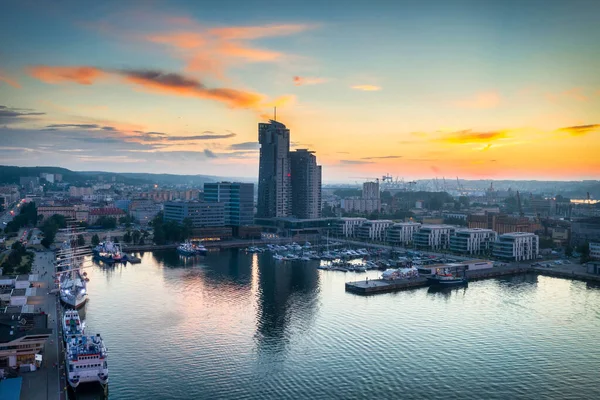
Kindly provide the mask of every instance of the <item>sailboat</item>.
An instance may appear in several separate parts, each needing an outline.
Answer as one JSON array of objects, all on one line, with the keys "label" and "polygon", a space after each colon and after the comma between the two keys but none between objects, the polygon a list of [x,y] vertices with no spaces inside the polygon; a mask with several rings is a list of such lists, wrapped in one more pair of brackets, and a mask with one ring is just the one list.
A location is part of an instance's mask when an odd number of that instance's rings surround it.
[{"label": "sailboat", "polygon": [[60,260],[56,265],[59,278],[59,292],[61,302],[67,306],[77,309],[83,306],[88,299],[87,288],[87,278],[81,274],[80,270],[82,266],[85,256],[89,254],[89,250],[85,248],[77,248],[76,243],[78,232],[70,227],[64,231],[66,237],[57,255]]}]

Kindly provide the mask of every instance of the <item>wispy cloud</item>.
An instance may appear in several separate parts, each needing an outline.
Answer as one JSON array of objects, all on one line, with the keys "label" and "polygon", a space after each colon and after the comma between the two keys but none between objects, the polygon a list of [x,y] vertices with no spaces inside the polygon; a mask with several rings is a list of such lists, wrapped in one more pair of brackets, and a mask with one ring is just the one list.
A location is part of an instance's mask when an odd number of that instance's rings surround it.
[{"label": "wispy cloud", "polygon": [[488,142],[508,138],[507,131],[476,132],[471,130],[464,130],[460,131],[454,132],[441,136],[433,141],[438,141],[455,144],[462,144],[475,143]]},{"label": "wispy cloud", "polygon": [[565,132],[570,134],[574,136],[582,136],[594,132],[600,132],[600,124],[591,124],[587,125],[584,125],[565,127],[558,129],[559,132]]},{"label": "wispy cloud", "polygon": [[217,158],[217,155],[212,151],[208,149],[205,149],[203,152],[206,157],[209,158]]},{"label": "wispy cloud", "polygon": [[355,85],[351,86],[352,89],[364,91],[380,91],[382,88],[379,86],[367,84],[361,84],[359,85]]},{"label": "wispy cloud", "polygon": [[321,84],[326,82],[326,78],[310,77],[294,76],[293,78],[293,82],[295,86],[299,86],[314,85]]},{"label": "wispy cloud", "polygon": [[585,102],[589,100],[589,97],[584,93],[584,89],[580,87],[576,87],[561,92],[553,93],[546,93],[546,97],[549,101],[553,102],[557,102],[564,99],[577,101],[581,102]]},{"label": "wispy cloud", "polygon": [[371,161],[353,160],[340,160],[340,164],[345,165],[357,165],[372,164],[375,163]]},{"label": "wispy cloud", "polygon": [[389,155],[387,156],[380,156],[364,157],[360,159],[365,160],[383,159],[398,159],[403,157],[399,155]]},{"label": "wispy cloud", "polygon": [[125,83],[139,87],[155,93],[207,99],[223,103],[232,108],[258,109],[263,106],[277,104],[281,101],[287,100],[287,96],[268,102],[263,94],[228,88],[209,88],[197,79],[179,74],[150,69],[132,70],[105,70],[93,67],[63,67],[37,66],[29,69],[30,74],[44,82],[52,84],[71,82],[87,85],[93,84],[97,80],[109,76],[121,78]]},{"label": "wispy cloud", "polygon": [[453,105],[459,108],[480,109],[485,109],[494,108],[498,106],[501,102],[501,98],[499,94],[494,91],[489,92],[485,92],[477,94],[472,97],[454,102]]},{"label": "wispy cloud", "polygon": [[240,143],[236,143],[229,146],[230,151],[231,150],[257,150],[260,148],[260,144],[257,142],[244,142]]},{"label": "wispy cloud", "polygon": [[6,73],[1,70],[0,71],[0,82],[3,82],[7,84],[16,88],[21,88],[21,85],[16,81],[18,80],[9,77]]},{"label": "wispy cloud", "polygon": [[186,29],[182,30],[180,24],[178,29],[174,31],[164,31],[146,36],[146,40],[155,43],[177,50],[179,55],[187,61],[187,69],[191,71],[208,73],[218,78],[223,79],[225,75],[225,71],[229,66],[242,63],[273,62],[283,59],[287,54],[277,51],[253,47],[247,42],[257,39],[273,37],[294,35],[310,29],[315,26],[306,24],[286,24],[255,26],[230,26],[207,29],[202,25],[191,20],[184,25]]},{"label": "wispy cloud", "polygon": [[13,108],[1,105],[0,106],[0,124],[4,124],[9,125],[14,123],[18,123],[26,121],[32,117],[44,115],[46,114],[42,112],[38,112],[29,109]]}]

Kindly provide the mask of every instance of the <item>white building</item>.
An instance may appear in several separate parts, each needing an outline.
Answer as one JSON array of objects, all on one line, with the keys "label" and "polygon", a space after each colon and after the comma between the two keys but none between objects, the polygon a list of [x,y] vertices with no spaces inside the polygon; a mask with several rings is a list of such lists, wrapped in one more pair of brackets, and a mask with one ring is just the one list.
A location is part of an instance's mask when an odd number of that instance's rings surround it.
[{"label": "white building", "polygon": [[432,250],[447,249],[450,243],[450,238],[454,233],[456,228],[454,226],[446,225],[423,225],[418,232],[415,232],[413,236],[413,241],[415,246],[423,248],[428,248]]},{"label": "white building", "polygon": [[367,222],[367,218],[356,217],[352,218],[348,217],[343,217],[345,218],[340,218],[336,224],[336,233],[341,236],[348,237],[354,237],[357,232],[357,228],[366,222]]},{"label": "white building", "polygon": [[539,251],[539,237],[533,233],[517,232],[501,234],[493,246],[493,256],[506,260],[517,261],[532,260],[537,258]]},{"label": "white building", "polygon": [[421,224],[416,222],[402,222],[400,223],[396,223],[389,227],[388,228],[386,234],[386,240],[390,243],[396,245],[406,245],[412,243],[414,233],[418,232],[421,228]]},{"label": "white building", "polygon": [[365,222],[357,228],[357,237],[362,240],[374,240],[381,241],[385,240],[385,234],[388,227],[394,223],[390,220],[371,220]]},{"label": "white building", "polygon": [[491,251],[494,243],[497,238],[497,233],[490,229],[473,228],[469,229],[460,229],[456,230],[455,235],[450,238],[450,249],[454,252],[462,254],[471,254],[469,255],[479,254]]},{"label": "white building", "polygon": [[600,243],[592,242],[590,242],[589,245],[590,254],[590,258],[596,260],[600,260]]},{"label": "white building", "polygon": [[340,203],[340,207],[346,212],[350,212],[371,213],[375,211],[379,211],[381,208],[381,200],[376,198],[368,199],[354,197],[352,198],[341,199]]}]

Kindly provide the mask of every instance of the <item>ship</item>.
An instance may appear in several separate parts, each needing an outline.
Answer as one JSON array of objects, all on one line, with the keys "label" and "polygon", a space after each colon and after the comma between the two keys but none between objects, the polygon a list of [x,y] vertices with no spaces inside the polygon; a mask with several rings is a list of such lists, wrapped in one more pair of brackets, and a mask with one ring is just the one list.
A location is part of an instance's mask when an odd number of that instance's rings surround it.
[{"label": "ship", "polygon": [[67,229],[67,237],[59,252],[59,257],[60,261],[57,265],[57,273],[59,276],[59,293],[61,302],[66,306],[77,309],[84,305],[87,300],[87,284],[88,278],[82,275],[80,271],[84,258],[87,254],[87,249],[79,249],[75,247],[75,239],[76,235],[69,229]]},{"label": "ship", "polygon": [[65,355],[67,379],[70,386],[74,389],[83,384],[93,384],[98,383],[104,387],[108,384],[108,370],[107,359],[108,351],[104,344],[102,337],[98,333],[96,336],[74,335],[68,338],[65,347]]},{"label": "ship", "polygon": [[72,337],[76,336],[80,336],[84,334],[84,325],[81,320],[80,316],[77,310],[68,309],[64,311],[62,327],[63,331],[63,338],[65,343]]},{"label": "ship", "polygon": [[196,254],[196,250],[194,246],[191,242],[187,241],[185,242],[180,244],[177,248],[178,253],[185,256],[192,256]]},{"label": "ship", "polygon": [[199,244],[195,246],[195,250],[197,254],[204,255],[206,255],[208,252],[207,248],[202,245],[203,244]]},{"label": "ship", "polygon": [[101,243],[93,249],[94,257],[99,260],[105,263],[110,264],[118,263],[122,262],[126,262],[126,258],[123,254],[119,244],[114,242],[107,238],[107,240]]},{"label": "ship", "polygon": [[446,268],[442,270],[440,268],[433,276],[427,277],[428,283],[432,285],[443,286],[453,286],[464,285],[468,283],[468,280],[464,271],[462,277],[452,273]]}]

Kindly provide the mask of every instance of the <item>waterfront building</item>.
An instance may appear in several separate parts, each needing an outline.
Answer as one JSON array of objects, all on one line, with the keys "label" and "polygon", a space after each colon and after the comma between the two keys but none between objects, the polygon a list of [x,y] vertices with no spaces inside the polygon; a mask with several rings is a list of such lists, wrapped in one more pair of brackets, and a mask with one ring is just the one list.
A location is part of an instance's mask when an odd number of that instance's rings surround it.
[{"label": "waterfront building", "polygon": [[357,228],[357,237],[362,240],[384,241],[386,237],[386,229],[394,223],[390,220],[369,220],[364,223]]},{"label": "waterfront building", "polygon": [[414,234],[419,231],[421,227],[421,223],[413,222],[402,222],[400,223],[396,223],[387,228],[386,237],[387,242],[393,245],[407,245],[412,243]]},{"label": "waterfront building", "polygon": [[290,132],[285,125],[271,119],[269,123],[258,123],[258,133],[260,146],[259,173],[257,213],[258,218],[289,217],[292,213],[291,188],[291,169],[289,152],[290,142]]},{"label": "waterfront building", "polygon": [[221,227],[225,226],[225,203],[190,201],[174,201],[164,203],[164,220],[182,223],[184,219],[188,218],[191,220],[193,228],[213,227]]},{"label": "waterfront building", "polygon": [[21,313],[22,306],[9,306],[4,308],[0,315],[0,367],[10,367],[15,368],[19,365],[35,364],[35,355],[41,352],[52,331],[51,329],[47,328],[47,314],[43,314]]},{"label": "waterfront building", "polygon": [[500,235],[493,246],[493,255],[504,260],[517,261],[533,260],[536,259],[539,253],[539,237],[533,233],[523,232],[514,232]]},{"label": "waterfront building", "polygon": [[204,183],[204,201],[208,203],[224,203],[224,224],[227,226],[242,226],[253,225],[254,221],[254,184],[250,183],[230,182],[219,182],[215,183]]},{"label": "waterfront building", "polygon": [[422,225],[419,231],[414,233],[413,238],[413,242],[415,246],[435,250],[445,249],[449,248],[450,238],[454,233],[456,229],[455,227],[448,225]]},{"label": "waterfront building", "polygon": [[486,253],[490,252],[497,237],[497,233],[490,229],[473,228],[471,229],[458,229],[453,236],[450,237],[450,250],[462,254],[467,254],[472,255]]},{"label": "waterfront building", "polygon": [[271,237],[293,237],[301,235],[304,237],[297,240],[320,240],[327,231],[334,229],[337,219],[338,218],[299,219],[291,217],[284,217],[282,218],[255,218],[256,225],[261,227],[263,233]]},{"label": "waterfront building", "polygon": [[100,217],[104,217],[111,218],[115,218],[118,224],[119,219],[127,215],[122,209],[114,207],[109,207],[107,208],[96,208],[90,209],[89,214],[89,224],[94,225]]},{"label": "waterfront building", "polygon": [[365,218],[359,217],[344,217],[338,219],[335,223],[335,228],[334,230],[335,234],[346,237],[355,237],[357,232],[357,228],[369,220]]},{"label": "waterfront building", "polygon": [[293,216],[300,219],[313,219],[321,217],[321,166],[317,165],[316,157],[314,156],[313,152],[306,149],[300,149],[290,153],[291,179],[292,194],[291,199]]},{"label": "waterfront building", "polygon": [[600,260],[600,242],[590,242],[589,245],[589,255],[591,259],[596,260]]}]

